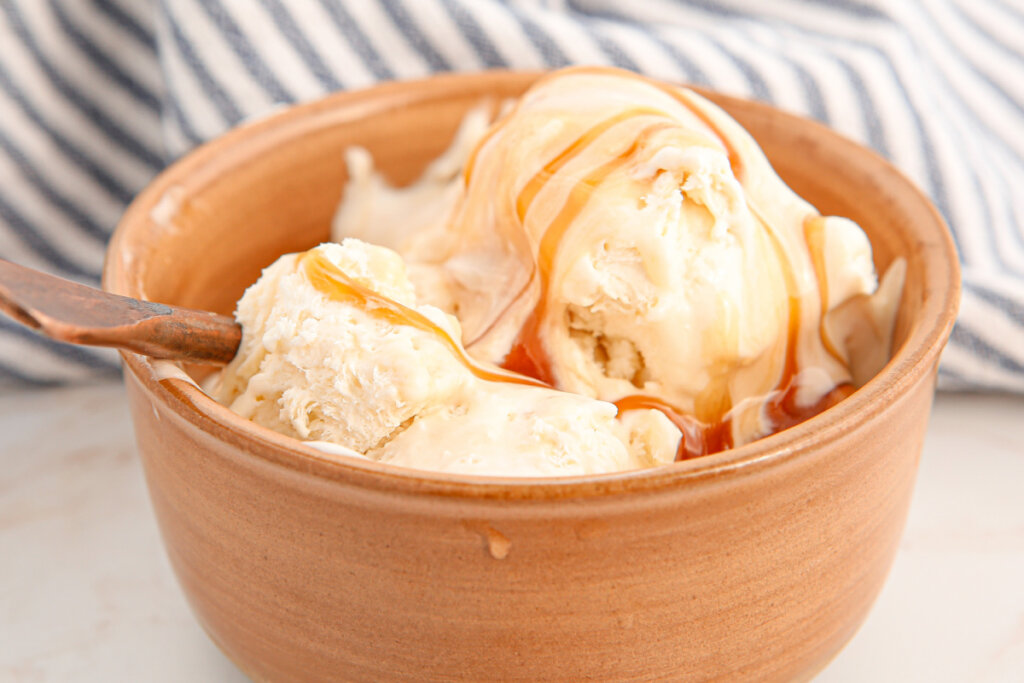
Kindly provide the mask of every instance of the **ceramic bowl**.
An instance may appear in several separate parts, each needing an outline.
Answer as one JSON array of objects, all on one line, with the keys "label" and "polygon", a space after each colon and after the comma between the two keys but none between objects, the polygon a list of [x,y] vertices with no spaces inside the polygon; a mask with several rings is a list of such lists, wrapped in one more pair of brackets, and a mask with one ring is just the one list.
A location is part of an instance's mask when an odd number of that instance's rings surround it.
[{"label": "ceramic bowl", "polygon": [[[959,281],[956,253],[942,220],[921,192],[878,156],[814,123],[756,103],[709,94],[756,137],[782,177],[821,211],[856,219],[870,235],[881,270],[899,255],[908,265],[893,358],[881,373],[843,403],[794,428],[734,450],[655,469],[581,478],[525,480],[440,475],[327,455],[235,416],[180,378],[169,378],[147,358],[124,353],[125,378],[149,493],[172,566],[200,623],[226,655],[255,680],[579,681],[584,680],[796,680],[809,678],[834,656],[863,620],[891,565],[907,514],[933,393],[937,360],[954,321]],[[464,112],[482,99],[517,95],[538,75],[506,72],[448,76],[337,95],[241,127],[188,155],[160,176],[129,208],[110,246],[104,282],[112,292],[229,314],[240,295],[276,257],[324,241],[345,180],[342,151],[351,144],[367,146],[394,182],[408,182],[448,144]]]}]

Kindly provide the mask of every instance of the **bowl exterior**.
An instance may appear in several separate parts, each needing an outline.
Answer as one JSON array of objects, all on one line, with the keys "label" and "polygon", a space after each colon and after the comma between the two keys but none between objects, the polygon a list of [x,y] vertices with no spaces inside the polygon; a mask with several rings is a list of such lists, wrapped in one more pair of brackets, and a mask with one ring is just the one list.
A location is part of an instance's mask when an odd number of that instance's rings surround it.
[{"label": "bowl exterior", "polygon": [[869,421],[782,462],[746,464],[741,472],[714,475],[645,492],[554,500],[469,499],[455,495],[373,490],[284,467],[168,408],[163,385],[127,374],[127,386],[147,483],[170,561],[200,622],[225,653],[256,680],[578,681],[583,680],[796,680],[809,678],[837,652],[863,620],[891,565],[906,517],[933,392],[934,369],[877,408]]}]

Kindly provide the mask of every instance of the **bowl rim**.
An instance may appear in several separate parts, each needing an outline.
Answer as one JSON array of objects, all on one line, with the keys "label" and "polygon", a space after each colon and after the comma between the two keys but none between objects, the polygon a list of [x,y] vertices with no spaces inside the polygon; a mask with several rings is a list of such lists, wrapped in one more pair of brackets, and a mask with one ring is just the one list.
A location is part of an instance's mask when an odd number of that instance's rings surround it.
[{"label": "bowl rim", "polygon": [[[451,474],[401,467],[344,455],[332,455],[242,418],[203,393],[196,384],[181,379],[160,377],[151,359],[122,350],[126,383],[132,377],[170,413],[252,457],[319,478],[388,492],[478,499],[529,500],[577,499],[673,488],[684,482],[711,482],[727,476],[749,475],[813,452],[812,446],[837,440],[866,422],[878,409],[910,390],[935,364],[956,320],[960,288],[959,260],[950,231],[934,206],[918,187],[881,156],[817,122],[758,102],[685,85],[723,107],[751,107],[791,125],[803,126],[801,134],[832,146],[837,153],[872,168],[912,201],[932,234],[917,246],[929,253],[923,286],[928,295],[917,322],[898,351],[877,375],[839,404],[795,426],[734,449],[656,467],[603,474],[534,478]],[[249,120],[189,152],[164,170],[134,199],[120,220],[107,249],[103,275],[103,288],[116,293],[133,295],[125,241],[146,234],[151,210],[184,176],[205,177],[209,181],[248,158],[307,133],[405,105],[462,96],[501,84],[510,87],[526,86],[546,71],[489,70],[477,72],[436,75],[423,79],[380,84],[366,89],[334,93],[316,100],[279,109],[263,117]]]}]

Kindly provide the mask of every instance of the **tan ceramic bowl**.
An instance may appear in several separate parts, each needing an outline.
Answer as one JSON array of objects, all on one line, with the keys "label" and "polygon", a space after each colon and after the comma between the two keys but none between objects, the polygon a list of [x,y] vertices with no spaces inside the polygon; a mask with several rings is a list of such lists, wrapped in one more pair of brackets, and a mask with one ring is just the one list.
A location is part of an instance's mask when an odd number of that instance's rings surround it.
[{"label": "tan ceramic bowl", "polygon": [[[870,234],[881,269],[898,255],[908,261],[908,278],[898,325],[898,351],[881,374],[840,405],[788,431],[734,450],[657,469],[583,478],[524,480],[447,476],[328,456],[236,417],[182,380],[159,380],[149,359],[125,353],[126,382],[149,491],[172,565],[200,622],[229,658],[258,680],[582,681],[587,680],[807,680],[833,657],[863,620],[890,567],[905,521],[933,393],[937,359],[954,320],[959,280],[955,251],[943,222],[922,194],[882,159],[820,126],[755,103],[711,95],[757,137],[784,180],[823,211],[852,217]],[[163,174],[130,207],[111,244],[104,281],[112,292],[227,313],[242,292],[277,255],[310,247],[324,240],[345,179],[341,152],[350,144],[366,145],[394,180],[408,182],[447,145],[463,113],[483,97],[517,95],[537,77],[533,74],[493,73],[436,78],[330,97],[243,127],[195,151]]]}]

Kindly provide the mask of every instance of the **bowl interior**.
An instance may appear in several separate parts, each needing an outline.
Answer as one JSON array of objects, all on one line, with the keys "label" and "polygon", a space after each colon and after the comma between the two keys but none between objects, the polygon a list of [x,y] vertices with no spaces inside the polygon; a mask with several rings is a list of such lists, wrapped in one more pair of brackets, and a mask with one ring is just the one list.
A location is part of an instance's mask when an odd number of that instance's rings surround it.
[{"label": "bowl interior", "polygon": [[[538,76],[530,73],[491,73],[441,77],[419,82],[390,84],[368,91],[336,95],[242,127],[197,150],[165,172],[129,209],[111,244],[105,277],[106,286],[116,292],[155,301],[230,314],[243,291],[281,254],[307,249],[327,239],[346,177],[342,152],[350,145],[366,146],[388,177],[398,185],[412,181],[449,143],[465,111],[485,99],[497,103],[526,89]],[[877,268],[882,273],[897,256],[907,260],[907,276],[893,347],[905,364],[933,363],[955,316],[958,282],[955,252],[942,220],[919,191],[880,157],[817,124],[756,103],[705,92],[753,134],[784,181],[824,213],[845,216],[859,223],[871,238]]]}]

